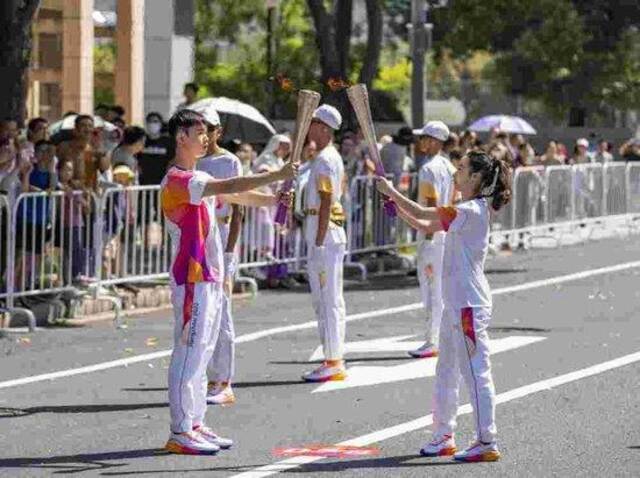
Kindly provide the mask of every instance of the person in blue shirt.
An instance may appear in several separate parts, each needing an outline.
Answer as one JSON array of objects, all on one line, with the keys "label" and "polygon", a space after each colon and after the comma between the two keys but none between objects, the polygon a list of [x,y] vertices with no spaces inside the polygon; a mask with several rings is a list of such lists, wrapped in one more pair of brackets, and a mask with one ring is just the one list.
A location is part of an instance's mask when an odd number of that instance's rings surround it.
[{"label": "person in blue shirt", "polygon": [[[40,194],[38,195],[22,197],[18,205],[16,225],[16,249],[20,258],[17,265],[17,275],[19,279],[27,279],[30,271],[38,271],[41,257],[46,245],[50,242],[52,234],[51,219],[51,199]],[[55,149],[54,144],[48,140],[40,140],[35,144],[34,151],[36,164],[29,174],[29,193],[54,190],[57,183]],[[22,288],[27,285],[19,282],[16,287]]]}]

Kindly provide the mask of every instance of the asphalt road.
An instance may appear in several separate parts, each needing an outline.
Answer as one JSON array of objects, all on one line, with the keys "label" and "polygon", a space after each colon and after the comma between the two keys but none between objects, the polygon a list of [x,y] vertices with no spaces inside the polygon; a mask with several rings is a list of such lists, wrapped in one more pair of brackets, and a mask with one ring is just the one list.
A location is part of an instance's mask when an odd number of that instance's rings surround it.
[{"label": "asphalt road", "polygon": [[[222,434],[236,439],[236,447],[213,457],[166,456],[161,450],[168,433],[166,378],[172,321],[168,310],[130,319],[126,330],[115,330],[108,321],[81,328],[46,329],[24,337],[11,336],[0,339],[0,476],[44,476],[55,474],[85,476],[232,476],[287,460],[274,449],[339,443],[383,430],[367,442],[379,454],[361,458],[326,458],[293,467],[283,474],[326,477],[377,476],[562,476],[640,476],[640,263],[621,270],[607,271],[516,291],[504,288],[640,260],[640,240],[635,236],[490,258],[487,267],[491,284],[496,291],[491,337],[504,349],[492,357],[497,392],[504,397],[496,412],[503,460],[492,464],[460,465],[444,459],[420,458],[418,448],[431,436],[428,429],[410,424],[416,419],[429,416],[434,379],[430,374],[434,359],[416,361],[405,355],[402,342],[419,341],[424,330],[420,310],[386,311],[419,301],[416,277],[396,276],[349,284],[345,295],[348,315],[347,343],[394,337],[402,338],[347,355],[351,375],[345,388],[316,391],[318,386],[300,382],[300,374],[314,365],[308,361],[318,344],[313,324],[283,331],[271,329],[310,322],[313,318],[308,292],[262,292],[256,300],[236,304],[237,357],[236,405],[208,408],[208,424]],[[122,359],[133,363],[22,384],[10,381]],[[471,414],[460,415],[458,441],[463,446],[472,435]],[[611,361],[609,371],[591,368]],[[615,360],[636,353],[625,365]],[[549,379],[556,377],[561,382],[550,388]],[[514,398],[514,389],[525,391]]]}]

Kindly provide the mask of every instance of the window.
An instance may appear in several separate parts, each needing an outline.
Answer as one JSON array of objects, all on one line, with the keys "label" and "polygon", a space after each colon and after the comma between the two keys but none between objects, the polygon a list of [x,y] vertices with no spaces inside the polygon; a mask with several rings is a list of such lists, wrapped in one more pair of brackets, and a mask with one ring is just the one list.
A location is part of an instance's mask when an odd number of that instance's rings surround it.
[{"label": "window", "polygon": [[38,68],[45,68],[58,69],[62,68],[62,39],[60,34],[44,33],[40,33],[38,36]]}]

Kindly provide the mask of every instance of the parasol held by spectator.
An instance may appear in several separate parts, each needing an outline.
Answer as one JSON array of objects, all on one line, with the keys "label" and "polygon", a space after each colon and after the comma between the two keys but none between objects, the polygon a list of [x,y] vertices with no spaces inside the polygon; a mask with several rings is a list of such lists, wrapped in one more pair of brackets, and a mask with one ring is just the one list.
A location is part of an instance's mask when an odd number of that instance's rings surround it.
[{"label": "parasol held by spectator", "polygon": [[[55,144],[59,144],[60,142],[72,139],[75,126],[75,120],[78,115],[72,114],[54,123],[49,126],[48,130],[51,140]],[[106,133],[117,131],[118,127],[111,123],[106,121],[99,116],[93,116],[94,126],[95,129],[103,129]]]},{"label": "parasol held by spectator", "polygon": [[255,107],[237,100],[224,97],[219,97],[215,98],[205,98],[198,101],[189,106],[190,109],[201,111],[207,108],[212,108],[219,114],[223,131],[222,143],[227,142],[235,139],[239,139],[243,142],[254,143],[267,143],[272,136],[276,134],[276,130],[268,120]]},{"label": "parasol held by spectator", "polygon": [[489,132],[495,129],[510,134],[537,135],[537,131],[525,120],[519,117],[506,115],[490,115],[482,117],[471,124],[468,129],[477,132]]}]

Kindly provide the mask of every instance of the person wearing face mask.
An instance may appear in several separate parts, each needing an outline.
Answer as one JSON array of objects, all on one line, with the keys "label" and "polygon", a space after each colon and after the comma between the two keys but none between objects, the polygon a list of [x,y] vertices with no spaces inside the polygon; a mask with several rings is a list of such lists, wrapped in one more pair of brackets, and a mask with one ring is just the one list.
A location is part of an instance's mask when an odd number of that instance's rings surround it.
[{"label": "person wearing face mask", "polygon": [[145,129],[146,133],[144,148],[138,155],[139,184],[144,185],[155,185],[160,184],[168,166],[172,154],[171,141],[169,137],[163,133],[163,118],[161,114],[156,112],[150,112],[146,117]]}]

